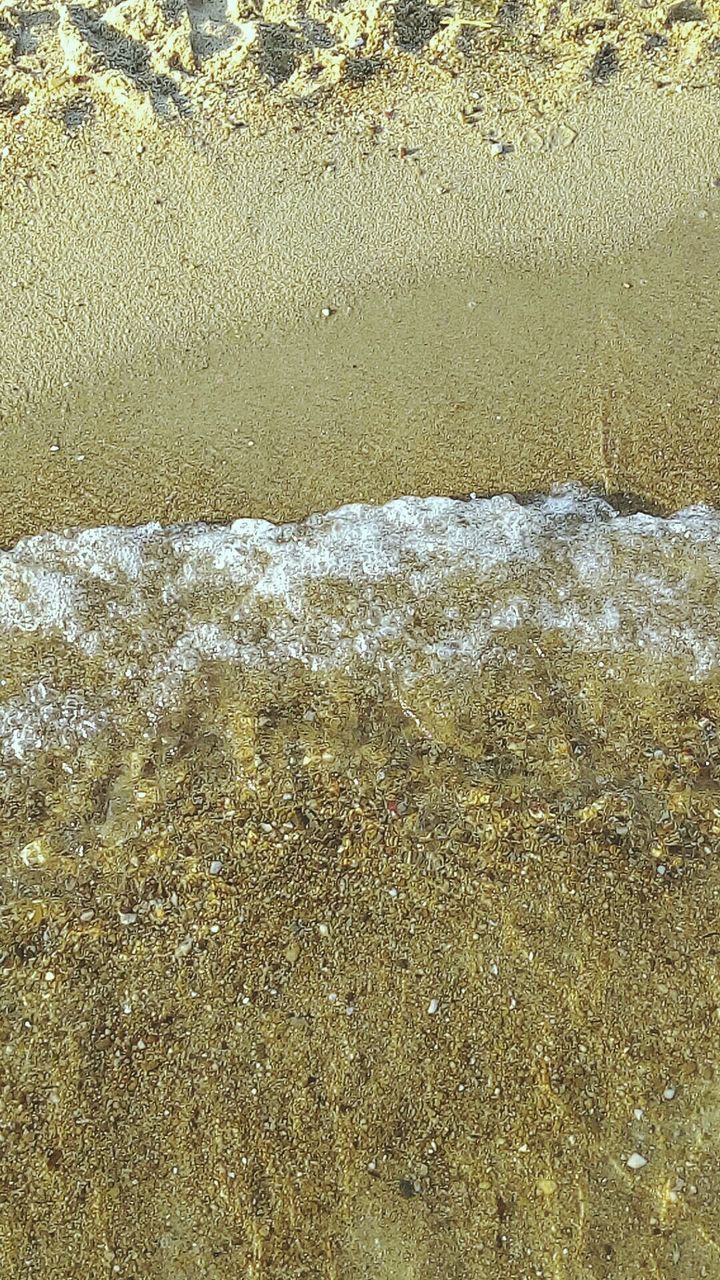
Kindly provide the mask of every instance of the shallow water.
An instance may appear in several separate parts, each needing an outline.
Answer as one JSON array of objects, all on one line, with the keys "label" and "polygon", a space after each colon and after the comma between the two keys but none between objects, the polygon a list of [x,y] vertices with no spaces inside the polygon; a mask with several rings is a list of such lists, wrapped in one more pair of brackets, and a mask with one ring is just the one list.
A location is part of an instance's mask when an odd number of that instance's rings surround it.
[{"label": "shallow water", "polygon": [[720,513],[698,506],[669,517],[619,514],[599,496],[567,486],[540,498],[403,499],[378,507],[354,504],[291,526],[246,519],[229,526],[110,528],[28,538],[0,556],[0,626],[5,636],[0,701],[3,1070],[0,1233],[7,1273],[71,1277],[597,1277],[720,1274],[718,1034],[719,649]]}]

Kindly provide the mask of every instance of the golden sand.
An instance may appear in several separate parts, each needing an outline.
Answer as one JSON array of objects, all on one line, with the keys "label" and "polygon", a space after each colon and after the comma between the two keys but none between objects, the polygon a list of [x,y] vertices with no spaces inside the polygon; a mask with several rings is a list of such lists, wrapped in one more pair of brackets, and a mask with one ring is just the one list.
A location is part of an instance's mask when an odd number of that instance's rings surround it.
[{"label": "golden sand", "polygon": [[4,286],[0,542],[57,526],[256,515],[289,520],[351,500],[383,500],[400,494],[540,489],[565,478],[632,493],[665,508],[719,497],[715,427],[720,391],[716,356],[720,140],[714,92],[657,93],[616,87],[571,113],[576,140],[562,146],[557,123],[546,122],[540,151],[505,124],[516,150],[496,156],[484,131],[448,123],[444,112],[460,92],[392,99],[393,119],[369,107],[337,129],[304,120],[298,133],[288,121],[230,139],[148,136],[140,155],[134,136],[101,128],[69,139],[50,162],[32,152],[33,176],[7,181],[0,239],[0,270]]},{"label": "golden sand", "polygon": [[105,760],[89,752],[75,779],[52,767],[4,794],[3,1075],[0,1252],[5,1273],[23,1266],[42,1277],[325,1277],[406,1280],[641,1275],[718,1276],[718,952],[718,685],[609,683],[591,663],[526,646],[522,664],[455,694],[429,683],[411,697],[412,718],[386,689],[298,674],[217,684],[210,667],[152,746],[124,744]]},{"label": "golden sand", "polygon": [[[608,1280],[633,1276],[717,1277],[720,1273],[717,941],[720,694],[715,681],[601,684],[595,664],[566,651],[537,654],[526,635],[523,663],[456,696],[428,682],[419,723],[379,684],[314,681],[305,671],[220,685],[210,668],[149,749],[131,699],[111,752],[71,773],[59,753],[3,778],[0,888],[0,1272],[49,1280],[530,1280]],[[568,477],[667,508],[720,497],[718,445],[718,5],[538,4],[227,4],[10,5],[0,0],[0,301],[2,305],[0,545],[49,527],[262,516],[288,520],[344,502],[417,494],[538,489]],[[30,632],[3,657],[3,698],[21,695],[38,664],[75,700],[93,676]]]}]

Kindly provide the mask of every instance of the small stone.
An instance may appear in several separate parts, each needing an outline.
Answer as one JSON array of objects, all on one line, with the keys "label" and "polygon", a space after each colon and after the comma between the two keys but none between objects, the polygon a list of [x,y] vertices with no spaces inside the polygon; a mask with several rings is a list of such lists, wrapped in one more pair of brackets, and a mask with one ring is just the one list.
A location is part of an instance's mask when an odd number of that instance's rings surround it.
[{"label": "small stone", "polygon": [[327,924],[320,924],[318,927],[318,931],[321,937],[329,937],[329,928]]},{"label": "small stone", "polygon": [[192,939],[186,938],[178,944],[175,950],[175,954],[176,958],[182,958],[187,956],[191,951],[193,944]]},{"label": "small stone", "polygon": [[707,21],[706,15],[702,8],[690,0],[679,0],[679,2],[672,5],[667,13],[667,24],[672,25],[679,23],[701,23]]},{"label": "small stone", "polygon": [[220,874],[222,870],[222,862],[219,860],[213,860],[210,865],[209,871],[211,875],[216,876]]},{"label": "small stone", "polygon": [[626,1161],[627,1166],[632,1170],[639,1170],[646,1166],[648,1162],[647,1159],[637,1152],[633,1152]]},{"label": "small stone", "polygon": [[676,1089],[673,1085],[668,1085],[664,1090],[662,1096],[664,1100],[669,1101],[675,1098],[676,1093]]},{"label": "small stone", "polygon": [[47,841],[44,837],[40,837],[26,844],[20,852],[20,858],[25,865],[30,868],[39,868],[43,867],[48,863],[50,855],[50,849]]},{"label": "small stone", "polygon": [[433,998],[430,1002],[428,1008],[428,1014],[433,1015],[438,1011],[439,1007],[439,999]]},{"label": "small stone", "polygon": [[119,912],[120,923],[126,926],[134,925],[137,921],[137,915],[134,911],[124,912]]}]

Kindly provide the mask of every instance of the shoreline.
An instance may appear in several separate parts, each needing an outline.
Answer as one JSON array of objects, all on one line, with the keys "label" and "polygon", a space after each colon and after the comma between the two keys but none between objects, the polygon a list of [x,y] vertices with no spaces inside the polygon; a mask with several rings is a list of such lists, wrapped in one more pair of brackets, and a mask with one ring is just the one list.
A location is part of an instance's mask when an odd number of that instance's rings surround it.
[{"label": "shoreline", "polygon": [[[224,1277],[467,1280],[468,1276],[712,1274],[718,1257],[717,935],[720,735],[718,511],[669,524],[618,520],[582,493],[522,511],[511,503],[410,503],[310,520],[304,529],[103,530],[23,544],[1,557],[0,618],[7,639],[0,705],[5,1104],[0,1258],[40,1275]],[[0,392],[0,548],[49,529],[262,518],[277,522],[397,496],[540,491],[570,480],[650,510],[719,502],[720,145],[716,93],[610,89],[533,137],[508,123],[500,153],[489,121],[448,127],[464,86],[426,94],[421,73],[412,92],[392,103],[364,94],[352,119],[284,111],[271,129],[232,138],[93,126],[46,153],[26,151],[37,172],[1,178],[0,259],[5,344]],[[163,52],[171,5],[111,10],[146,67]],[[72,55],[91,18],[59,8]],[[189,50],[202,6],[179,6]],[[605,19],[578,51],[584,66],[604,40]],[[363,20],[397,21],[397,8],[369,6]]]},{"label": "shoreline", "polygon": [[50,536],[1,559],[0,622],[7,641],[0,702],[0,774],[4,821],[2,973],[5,1097],[0,1254],[5,1275],[29,1258],[36,1276],[312,1280],[472,1280],[476,1277],[713,1275],[719,1246],[717,942],[720,726],[719,513],[669,525],[614,519],[577,494],[522,512],[499,500],[466,512],[433,503],[317,519],[295,538],[264,528]]}]

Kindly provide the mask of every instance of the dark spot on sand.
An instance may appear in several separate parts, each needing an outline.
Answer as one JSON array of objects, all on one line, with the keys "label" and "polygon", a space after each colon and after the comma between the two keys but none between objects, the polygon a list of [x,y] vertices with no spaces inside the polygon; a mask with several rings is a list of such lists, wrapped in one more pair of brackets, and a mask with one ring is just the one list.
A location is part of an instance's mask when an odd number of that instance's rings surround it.
[{"label": "dark spot on sand", "polygon": [[260,40],[259,66],[261,71],[269,80],[273,86],[277,86],[290,78],[296,70],[303,54],[309,51],[309,43],[288,25],[284,23],[261,23],[259,28]]},{"label": "dark spot on sand", "polygon": [[616,47],[609,43],[604,43],[597,52],[590,71],[591,80],[593,84],[606,84],[619,70],[619,61]]},{"label": "dark spot on sand", "polygon": [[702,22],[706,21],[706,16],[701,7],[689,0],[679,0],[679,2],[672,5],[668,11],[667,18],[668,25],[673,25],[676,23],[683,23]]},{"label": "dark spot on sand", "polygon": [[301,28],[303,33],[309,42],[316,48],[331,48],[333,44],[333,37],[328,27],[323,22],[313,19],[304,19],[301,24]]},{"label": "dark spot on sand", "polygon": [[0,115],[13,116],[17,114],[28,102],[27,96],[21,93],[15,93],[12,97],[4,99],[0,99]]},{"label": "dark spot on sand", "polygon": [[356,57],[348,61],[345,70],[345,79],[350,85],[357,86],[362,85],[378,73],[382,65],[382,59],[378,57]]},{"label": "dark spot on sand", "polygon": [[504,26],[516,26],[521,17],[523,9],[522,0],[503,0],[497,12],[497,19],[500,24]]},{"label": "dark spot on sand", "polygon": [[399,48],[405,51],[416,52],[426,44],[437,32],[440,28],[442,13],[439,8],[429,5],[426,0],[399,0],[395,10],[395,33]]}]

